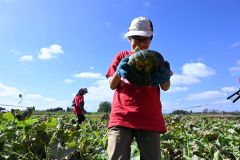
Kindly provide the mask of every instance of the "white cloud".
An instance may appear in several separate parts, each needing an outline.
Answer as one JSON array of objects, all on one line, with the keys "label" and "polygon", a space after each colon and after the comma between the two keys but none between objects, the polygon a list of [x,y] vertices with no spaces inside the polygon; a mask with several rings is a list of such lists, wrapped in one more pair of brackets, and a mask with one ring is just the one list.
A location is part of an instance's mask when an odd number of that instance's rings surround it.
[{"label": "white cloud", "polygon": [[174,85],[189,85],[199,83],[201,82],[201,79],[199,78],[202,78],[216,74],[215,73],[215,71],[211,68],[206,66],[205,64],[201,63],[186,63],[188,64],[184,64],[182,68],[182,74],[173,74],[173,76],[171,78],[171,84]]},{"label": "white cloud", "polygon": [[229,70],[230,72],[235,73],[240,71],[240,66],[235,66],[237,67],[231,67]]},{"label": "white cloud", "polygon": [[[66,109],[66,107],[71,105],[71,100],[63,100],[50,97],[45,97],[44,95],[27,93],[25,91],[24,93],[20,92],[17,88],[8,86],[1,83],[0,84],[0,100],[1,104],[4,104],[11,105],[6,107],[7,110],[11,110],[9,109],[14,108],[26,109],[27,106],[34,106],[38,110],[45,110],[51,108],[61,107],[65,109]],[[98,79],[92,86],[88,87],[88,92],[85,96],[85,107],[87,111],[92,112],[97,111],[97,110],[99,106],[100,102],[107,101],[112,102],[113,95],[114,91],[110,89],[108,81],[109,80],[105,78],[103,79]],[[19,98],[19,93],[22,93],[22,100],[20,104],[19,103],[20,99]]]},{"label": "white cloud", "polygon": [[65,79],[64,82],[70,84],[68,83],[73,83],[75,81],[71,79]]},{"label": "white cloud", "polygon": [[64,53],[60,45],[54,44],[52,45],[47,48],[41,48],[40,50],[40,54],[38,55],[39,59],[45,60],[49,60],[50,59],[55,58],[60,54]]},{"label": "white cloud", "polygon": [[20,92],[17,88],[8,86],[1,83],[0,84],[0,96],[17,96]]},{"label": "white cloud", "polygon": [[200,82],[200,79],[197,78],[193,76],[186,75],[174,74],[171,78],[171,84],[174,85],[186,85],[198,83]]},{"label": "white cloud", "polygon": [[19,61],[23,62],[28,61],[33,61],[34,59],[32,55],[25,55],[21,57]]},{"label": "white cloud", "polygon": [[216,74],[215,73],[215,71],[211,68],[206,66],[205,64],[201,63],[197,62],[199,63],[188,63],[184,65],[183,66],[182,68],[183,72],[181,72],[185,75],[187,75],[195,77],[206,77],[212,75]]},{"label": "white cloud", "polygon": [[231,67],[229,70],[231,73],[236,73],[240,72],[240,60],[238,60],[236,66]]},{"label": "white cloud", "polygon": [[100,74],[102,73],[87,72],[84,72],[80,73],[73,75],[74,77],[79,78],[84,78],[97,79],[101,79],[104,77]]},{"label": "white cloud", "polygon": [[20,52],[14,49],[11,49],[10,52],[14,55],[16,56],[22,54]]},{"label": "white cloud", "polygon": [[103,24],[107,27],[111,27],[111,23],[110,22],[106,22]]},{"label": "white cloud", "polygon": [[27,94],[24,98],[23,96],[23,101],[22,105],[31,106],[35,106],[36,108],[37,109],[44,110],[52,108],[61,107],[64,109],[66,109],[67,106],[70,106],[70,103],[68,101],[64,100],[57,99],[49,97],[47,97],[37,94]]},{"label": "white cloud", "polygon": [[10,5],[16,2],[16,0],[0,0],[0,4],[9,5]]},{"label": "white cloud", "polygon": [[171,88],[165,93],[174,93],[184,91],[188,91],[188,87],[174,86],[173,87],[169,87]]},{"label": "white cloud", "polygon": [[204,100],[210,100],[218,98],[222,98],[226,96],[226,94],[222,92],[218,91],[203,91],[205,92],[197,93],[193,94],[187,97],[186,99],[189,100],[203,101]]},{"label": "white cloud", "polygon": [[97,111],[97,110],[99,106],[100,102],[107,101],[112,102],[113,95],[114,91],[110,89],[109,84],[109,80],[107,79],[100,79],[102,80],[97,80],[93,85],[93,86],[88,87],[88,92],[85,96],[85,106],[87,111]]},{"label": "white cloud", "polygon": [[[222,99],[220,100],[212,101],[211,104],[218,105],[218,106],[225,105],[231,105],[232,103],[232,102],[226,99]],[[223,108],[223,110],[224,110],[224,109]]]},{"label": "white cloud", "polygon": [[25,96],[29,99],[36,99],[34,100],[42,98],[42,96],[38,94],[29,94]]},{"label": "white cloud", "polygon": [[233,48],[240,47],[240,42],[235,42],[237,43],[233,43],[231,46],[231,48]]},{"label": "white cloud", "polygon": [[120,39],[125,40],[129,39],[126,37],[125,36],[125,35],[127,32],[124,33],[121,33],[120,38]]},{"label": "white cloud", "polygon": [[13,107],[13,105],[17,105],[20,101],[19,97],[19,93],[21,93],[17,88],[6,85],[2,83],[0,83],[0,102],[2,106],[8,110],[8,109]]},{"label": "white cloud", "polygon": [[[70,106],[69,101],[47,97],[43,96],[39,94],[29,94],[25,92],[24,93],[20,92],[20,90],[14,87],[9,86],[2,83],[0,83],[0,104],[8,110],[15,108],[26,109],[27,106],[35,106],[37,110],[38,109],[43,110],[51,108],[60,107],[64,108],[64,109],[68,106]],[[19,92],[20,93],[22,94],[22,98],[20,100],[19,96]]]},{"label": "white cloud", "polygon": [[223,87],[221,90],[224,92],[234,92],[238,90],[238,88],[234,87]]},{"label": "white cloud", "polygon": [[148,1],[145,1],[144,4],[145,7],[150,7],[151,5],[152,4]]}]

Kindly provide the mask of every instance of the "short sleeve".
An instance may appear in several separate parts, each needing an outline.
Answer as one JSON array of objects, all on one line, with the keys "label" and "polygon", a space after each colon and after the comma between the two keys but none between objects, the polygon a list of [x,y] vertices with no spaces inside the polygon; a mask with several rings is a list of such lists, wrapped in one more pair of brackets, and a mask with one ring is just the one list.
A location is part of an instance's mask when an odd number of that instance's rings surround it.
[{"label": "short sleeve", "polygon": [[126,56],[132,54],[132,52],[130,51],[121,51],[123,52],[119,52],[115,57],[108,70],[106,74],[106,78],[108,78],[113,76],[120,61]]}]

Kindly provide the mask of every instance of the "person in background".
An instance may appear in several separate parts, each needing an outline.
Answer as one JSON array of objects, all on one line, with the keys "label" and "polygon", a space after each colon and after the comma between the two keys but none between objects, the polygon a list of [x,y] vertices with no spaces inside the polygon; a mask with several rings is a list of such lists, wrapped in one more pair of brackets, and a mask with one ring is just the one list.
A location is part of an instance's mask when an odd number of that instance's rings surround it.
[{"label": "person in background", "polygon": [[78,124],[80,124],[85,120],[85,116],[84,115],[86,112],[84,108],[84,96],[87,92],[88,94],[88,92],[87,88],[81,88],[76,95],[73,100],[72,105],[74,108],[74,112],[77,116],[78,120]]},{"label": "person in background", "polygon": [[131,21],[128,31],[125,35],[128,39],[131,47],[131,51],[121,51],[116,55],[105,76],[109,79],[110,88],[115,91],[113,98],[110,118],[108,124],[108,141],[107,152],[109,160],[129,160],[131,155],[131,145],[135,137],[140,153],[140,160],[159,160],[161,155],[160,146],[160,133],[164,133],[167,131],[164,120],[160,98],[160,88],[165,91],[169,90],[171,72],[169,63],[165,61],[164,72],[158,73],[154,76],[154,82],[155,86],[138,86],[129,82],[126,78],[128,74],[126,65],[127,65],[129,55],[134,54],[135,49],[137,48],[141,50],[148,49],[153,38],[153,26],[151,20],[145,17],[137,17]]}]

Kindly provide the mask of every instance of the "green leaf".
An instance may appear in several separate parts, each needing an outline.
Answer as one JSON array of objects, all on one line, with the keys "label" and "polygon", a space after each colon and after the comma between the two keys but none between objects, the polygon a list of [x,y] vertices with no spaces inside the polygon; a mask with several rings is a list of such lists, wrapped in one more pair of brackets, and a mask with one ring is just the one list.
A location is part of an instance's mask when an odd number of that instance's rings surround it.
[{"label": "green leaf", "polygon": [[212,159],[216,160],[219,160],[220,156],[220,151],[218,149],[214,154],[214,158]]},{"label": "green leaf", "polygon": [[26,126],[27,125],[32,125],[37,122],[39,122],[39,120],[35,118],[36,119],[31,119],[31,118],[25,121]]},{"label": "green leaf", "polygon": [[11,112],[7,112],[2,115],[2,119],[4,119],[8,121],[10,121],[14,119],[14,117]]},{"label": "green leaf", "polygon": [[77,142],[74,140],[72,141],[71,142],[66,144],[68,148],[76,148],[77,146]]},{"label": "green leaf", "polygon": [[228,132],[232,134],[235,132],[234,129],[229,129]]},{"label": "green leaf", "polygon": [[49,120],[45,122],[48,128],[49,127],[56,127],[58,123],[57,119],[53,117],[52,117],[48,119]]}]

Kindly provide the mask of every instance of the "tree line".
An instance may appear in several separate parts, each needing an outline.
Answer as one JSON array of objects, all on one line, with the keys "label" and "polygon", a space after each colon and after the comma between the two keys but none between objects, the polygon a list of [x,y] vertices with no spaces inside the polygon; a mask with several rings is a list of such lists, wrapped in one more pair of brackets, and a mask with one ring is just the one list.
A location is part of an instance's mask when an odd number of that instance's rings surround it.
[{"label": "tree line", "polygon": [[[111,111],[111,102],[105,101],[101,102],[99,103],[101,104],[99,104],[97,112],[103,112],[110,113]],[[55,108],[51,108],[46,110],[46,111],[51,112],[61,111],[65,111],[63,108],[59,107]],[[73,111],[73,107],[67,107],[66,111],[68,112]]]}]

